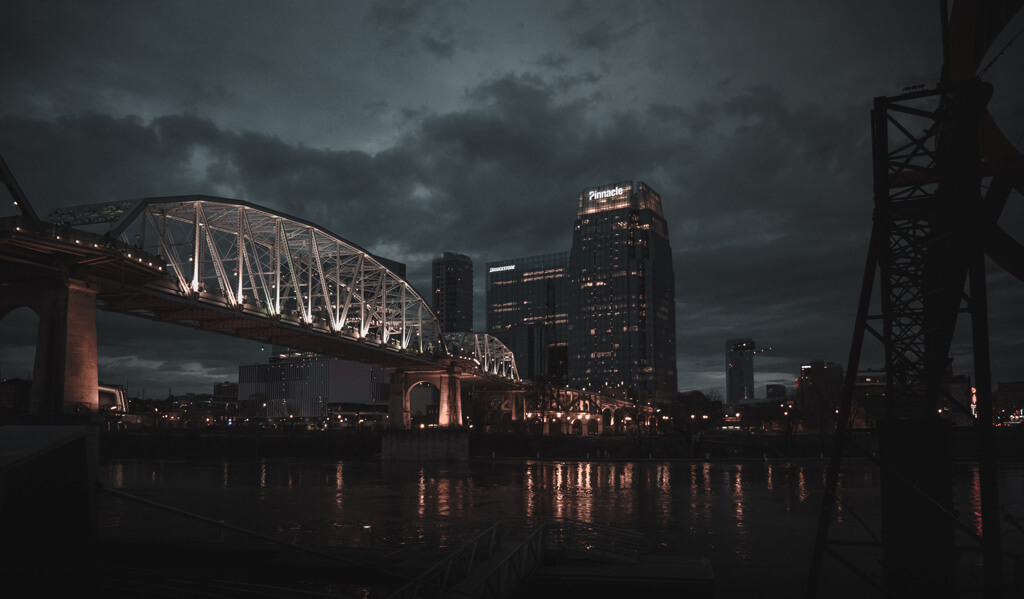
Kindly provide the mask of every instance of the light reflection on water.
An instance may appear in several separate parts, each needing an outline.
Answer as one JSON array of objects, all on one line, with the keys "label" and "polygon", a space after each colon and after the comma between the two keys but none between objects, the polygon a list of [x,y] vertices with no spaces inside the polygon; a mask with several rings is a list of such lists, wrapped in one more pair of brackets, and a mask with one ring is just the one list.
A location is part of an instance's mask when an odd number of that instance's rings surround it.
[{"label": "light reflection on water", "polygon": [[[719,463],[699,462],[480,461],[459,465],[430,465],[352,461],[334,462],[307,460],[234,460],[211,461],[119,460],[101,464],[101,474],[109,485],[211,518],[312,547],[388,545],[448,547],[457,545],[490,523],[501,519],[513,530],[560,517],[639,531],[647,536],[654,551],[710,556],[717,578],[727,585],[804,581],[817,523],[825,471],[820,461]],[[101,527],[140,534],[211,535],[200,526],[183,525],[133,504],[111,503],[101,507]],[[859,517],[877,517],[878,475],[871,466],[848,468],[839,485],[843,503],[836,519],[842,523],[846,508],[857,511]],[[977,508],[977,470],[967,469],[959,478],[966,509]],[[1023,478],[1018,470],[1010,489],[1021,490]]]},{"label": "light reflection on water", "polygon": [[[101,474],[114,487],[188,504],[181,507],[203,513],[224,510],[243,526],[263,520],[264,509],[285,514],[299,506],[311,517],[326,517],[315,510],[324,498],[329,498],[332,512],[343,512],[350,522],[372,521],[426,528],[466,521],[518,518],[534,522],[554,518],[565,518],[651,531],[665,536],[681,528],[686,532],[724,520],[731,527],[747,528],[750,507],[758,502],[787,513],[812,501],[804,465],[787,463],[715,464],[704,462],[618,462],[528,461],[520,463],[485,462],[456,466],[272,460],[170,461],[119,460],[103,464]],[[343,544],[350,541],[341,533],[335,538],[316,538],[322,544]],[[678,537],[669,545],[680,546]]]}]

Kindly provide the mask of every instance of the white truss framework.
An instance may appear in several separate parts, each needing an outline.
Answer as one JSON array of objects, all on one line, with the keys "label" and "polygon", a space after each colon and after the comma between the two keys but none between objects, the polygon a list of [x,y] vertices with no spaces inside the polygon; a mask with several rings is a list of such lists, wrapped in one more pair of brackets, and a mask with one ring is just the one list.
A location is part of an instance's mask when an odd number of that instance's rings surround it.
[{"label": "white truss framework", "polygon": [[514,380],[519,380],[513,352],[495,337],[484,333],[444,333],[443,338],[450,356],[466,356],[476,361],[482,371],[488,374]]},{"label": "white truss framework", "polygon": [[351,338],[373,341],[387,347],[441,358],[446,351],[434,313],[415,290],[366,251],[310,223],[305,222],[245,202],[200,196],[142,199],[111,232],[129,238],[129,231],[137,228],[136,245],[166,258],[168,276],[182,296],[262,314],[266,317]]}]

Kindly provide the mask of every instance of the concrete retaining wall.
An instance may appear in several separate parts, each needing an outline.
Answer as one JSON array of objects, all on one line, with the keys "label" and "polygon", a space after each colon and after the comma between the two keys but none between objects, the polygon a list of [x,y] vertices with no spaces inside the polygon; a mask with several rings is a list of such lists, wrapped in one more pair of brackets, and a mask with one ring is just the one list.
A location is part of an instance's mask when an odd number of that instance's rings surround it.
[{"label": "concrete retaining wall", "polygon": [[468,433],[465,429],[453,428],[440,429],[410,430],[387,430],[383,432],[381,456],[383,460],[447,461],[467,461],[469,454],[469,442]]}]

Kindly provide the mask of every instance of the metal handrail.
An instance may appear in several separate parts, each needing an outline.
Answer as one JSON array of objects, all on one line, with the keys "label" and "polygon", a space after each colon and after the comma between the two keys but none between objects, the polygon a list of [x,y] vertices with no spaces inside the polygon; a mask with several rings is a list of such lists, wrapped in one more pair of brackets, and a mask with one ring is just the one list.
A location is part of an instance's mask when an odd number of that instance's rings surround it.
[{"label": "metal handrail", "polygon": [[508,596],[520,586],[529,577],[544,558],[546,551],[546,537],[545,530],[548,524],[541,524],[528,538],[498,564],[494,570],[473,592],[474,596],[484,599],[502,599]]},{"label": "metal handrail", "polygon": [[418,576],[412,576],[381,568],[370,563],[323,552],[250,530],[138,496],[107,486],[101,481],[96,481],[97,490],[119,498],[135,502],[216,526],[222,533],[227,530],[331,560],[377,572],[387,579],[407,579],[407,583],[389,597],[407,597],[411,599],[424,596],[473,598],[469,594],[447,587],[458,583],[477,565],[491,556],[501,546],[502,522],[497,522]]},{"label": "metal handrail", "polygon": [[[131,494],[105,485],[101,482],[96,482],[97,489],[119,498],[125,499],[216,526],[222,532],[228,530],[275,544],[284,546],[332,560],[365,568],[374,568],[369,564],[362,561],[350,559],[302,546],[227,523],[222,520],[217,520]],[[390,576],[395,576],[393,572],[386,572]]]},{"label": "metal handrail", "polygon": [[[388,599],[397,599],[404,598],[413,599],[425,596],[433,597],[456,596],[471,596],[451,588],[467,577],[474,567],[487,560],[501,545],[503,526],[501,522],[497,522],[455,551],[416,577],[411,581],[390,595]],[[432,592],[424,594],[428,590]]]}]

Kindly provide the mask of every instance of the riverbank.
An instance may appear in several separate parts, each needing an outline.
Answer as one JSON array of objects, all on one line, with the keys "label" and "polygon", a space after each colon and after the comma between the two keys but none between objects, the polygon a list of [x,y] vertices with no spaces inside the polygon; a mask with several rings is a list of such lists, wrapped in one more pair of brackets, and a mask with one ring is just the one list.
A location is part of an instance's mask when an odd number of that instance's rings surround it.
[{"label": "riverbank", "polygon": [[[757,434],[747,431],[712,431],[696,435],[672,434],[641,437],[630,435],[567,436],[546,436],[523,433],[491,433],[468,431],[470,457],[591,460],[602,459],[625,460],[658,459],[795,459],[827,457],[831,451],[832,437],[818,434],[786,435]],[[168,429],[125,431],[102,431],[99,436],[99,455],[104,458],[309,457],[339,459],[376,459],[381,454],[381,432],[372,430],[273,430],[251,428],[247,429]],[[1024,427],[996,429],[997,459],[1015,462],[1024,461]],[[973,431],[960,429],[953,436],[953,458],[970,459],[977,455]],[[876,442],[872,432],[854,433],[859,445],[875,451]]]},{"label": "riverbank", "polygon": [[[225,430],[194,429],[176,430],[102,431],[99,438],[100,457],[119,458],[140,457],[144,458],[167,457],[189,458],[212,457],[313,457],[343,459],[369,459],[381,455],[381,431],[363,430],[330,430],[326,431],[245,429]],[[683,459],[688,458],[781,456],[780,451],[765,449],[764,445],[775,440],[757,437],[733,435],[726,438],[710,436],[696,439],[680,435],[653,436],[644,438],[626,435],[576,436],[545,436],[522,433],[480,433],[468,431],[469,455],[477,457],[587,460],[592,459]],[[791,457],[816,457],[820,455],[817,438],[790,438],[788,445]]]}]

